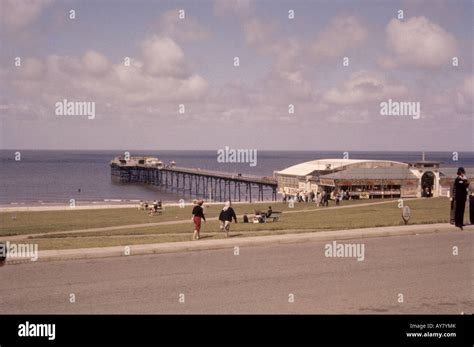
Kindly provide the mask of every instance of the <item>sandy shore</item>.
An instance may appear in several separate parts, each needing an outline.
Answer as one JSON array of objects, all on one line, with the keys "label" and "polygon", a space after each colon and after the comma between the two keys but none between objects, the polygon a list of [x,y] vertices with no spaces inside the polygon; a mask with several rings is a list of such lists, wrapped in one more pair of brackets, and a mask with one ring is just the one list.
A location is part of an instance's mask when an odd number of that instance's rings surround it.
[{"label": "sandy shore", "polygon": [[0,212],[11,212],[34,211],[47,211],[76,210],[99,209],[103,209],[126,208],[137,208],[137,204],[84,204],[82,205],[76,205],[75,207],[71,207],[68,205],[6,205],[0,206]]},{"label": "sandy shore", "polygon": [[[67,204],[47,204],[37,205],[20,204],[0,205],[0,212],[13,212],[36,211],[55,211],[78,210],[103,209],[132,208],[138,208],[138,202],[132,203],[112,203],[99,202],[95,203],[76,203],[76,207],[71,207]],[[206,205],[224,205],[224,202],[205,202]],[[163,203],[163,206],[179,206],[179,203],[173,203]],[[252,202],[255,203],[277,203],[274,201],[261,201],[259,202]],[[185,207],[192,207],[192,202],[185,202]],[[235,205],[240,204],[248,204],[248,202],[231,202]]]}]

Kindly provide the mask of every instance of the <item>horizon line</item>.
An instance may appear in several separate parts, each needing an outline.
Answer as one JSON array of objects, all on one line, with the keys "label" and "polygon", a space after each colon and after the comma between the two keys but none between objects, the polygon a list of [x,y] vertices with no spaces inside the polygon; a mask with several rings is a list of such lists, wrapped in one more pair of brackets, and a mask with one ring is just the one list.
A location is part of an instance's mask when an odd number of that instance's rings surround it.
[{"label": "horizon line", "polygon": [[[395,152],[424,153],[434,153],[473,152],[473,149],[451,150],[373,150],[351,149],[336,149],[332,150],[326,149],[317,150],[309,149],[257,149],[257,151],[268,152],[343,152]],[[202,151],[202,152],[207,151],[207,152],[220,150],[222,148],[212,149],[171,149],[167,148],[157,149],[122,149],[73,149],[69,148],[63,149],[39,148],[0,148],[0,151],[18,151],[22,150],[33,151],[121,151],[149,151],[153,152],[166,151],[193,151],[197,152]],[[231,149],[243,149],[241,148],[236,148],[228,146]]]}]

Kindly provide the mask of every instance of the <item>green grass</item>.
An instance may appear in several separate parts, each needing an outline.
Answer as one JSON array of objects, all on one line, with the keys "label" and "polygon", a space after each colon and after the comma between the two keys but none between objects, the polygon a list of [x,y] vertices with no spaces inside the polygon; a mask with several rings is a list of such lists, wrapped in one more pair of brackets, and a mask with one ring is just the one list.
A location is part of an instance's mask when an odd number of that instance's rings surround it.
[{"label": "green grass", "polygon": [[[128,225],[143,224],[189,219],[191,218],[192,207],[188,206],[184,208],[180,208],[176,206],[166,207],[165,211],[160,215],[149,217],[146,211],[141,211],[135,208],[94,209],[88,210],[43,211],[7,212],[0,213],[0,236],[10,236],[14,235],[43,233],[74,230]],[[235,204],[234,207],[239,215],[245,212],[253,213],[255,209],[267,210],[269,203],[261,203],[257,204]],[[206,216],[210,218],[217,217],[223,205],[209,205],[206,209]],[[292,210],[315,209],[315,204],[299,203]],[[286,204],[272,202],[273,210],[284,211],[290,210]],[[346,204],[356,204],[368,201],[355,201],[344,202]]]},{"label": "green grass", "polygon": [[[243,224],[239,216],[239,223],[231,225],[231,234],[237,237],[244,236],[253,236],[328,230],[335,230],[374,227],[402,225],[401,210],[397,207],[398,203],[394,201],[390,203],[373,206],[363,206],[344,209],[333,209],[317,208],[313,205],[307,204],[296,204],[294,209],[289,209],[281,204],[273,204],[274,210],[289,211],[294,212],[283,214],[280,222],[260,224]],[[128,229],[55,234],[32,238],[27,241],[39,244],[40,249],[60,249],[117,246],[153,243],[187,241],[191,239],[193,227],[189,214],[189,209],[168,209],[163,216],[157,217],[143,217],[144,211],[133,210],[125,211],[132,215],[137,214],[143,218],[150,218],[155,222],[160,221],[181,219],[178,224],[173,224],[153,226],[141,226]],[[420,224],[445,223],[449,221],[449,201],[445,198],[420,199],[404,201],[411,209],[411,216],[409,224]],[[218,221],[209,221],[202,226],[202,232],[207,239],[216,239],[224,237],[218,231]],[[245,212],[254,211],[256,204],[235,206],[238,214]],[[216,216],[222,206],[213,206],[208,209],[208,217]],[[302,211],[309,208],[313,209],[307,213]],[[65,212],[54,212],[60,216]],[[84,211],[74,211],[75,213]]]}]

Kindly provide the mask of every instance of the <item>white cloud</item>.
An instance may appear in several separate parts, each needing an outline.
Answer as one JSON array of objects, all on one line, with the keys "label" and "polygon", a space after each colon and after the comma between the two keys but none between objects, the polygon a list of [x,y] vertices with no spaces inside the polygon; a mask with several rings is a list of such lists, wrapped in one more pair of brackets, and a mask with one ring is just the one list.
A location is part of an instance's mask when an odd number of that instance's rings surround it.
[{"label": "white cloud", "polygon": [[210,36],[210,32],[195,19],[185,12],[185,18],[181,19],[178,17],[179,9],[175,9],[167,11],[160,16],[159,24],[160,30],[163,34],[167,36],[175,39],[182,40],[197,41],[206,39]]},{"label": "white cloud", "polygon": [[244,34],[246,44],[253,47],[267,47],[271,45],[274,41],[272,37],[275,31],[275,27],[274,23],[264,22],[261,20],[253,17],[243,21],[242,26]]},{"label": "white cloud", "polygon": [[25,28],[38,18],[44,8],[52,2],[52,0],[1,0],[2,18],[1,22],[6,29],[12,31],[17,31]]},{"label": "white cloud", "polygon": [[26,58],[24,62],[23,61],[22,66],[19,70],[21,71],[22,76],[26,79],[31,80],[35,80],[39,79],[44,75],[45,69],[44,63],[41,60],[33,58]]},{"label": "white cloud", "polygon": [[442,27],[422,16],[410,18],[408,21],[401,21],[393,18],[386,27],[387,43],[391,56],[380,58],[381,65],[386,67],[401,66],[409,66],[421,68],[434,68],[450,64],[452,57],[457,55],[457,46],[456,39]]},{"label": "white cloud", "polygon": [[[470,75],[465,77],[462,85],[457,89],[456,94],[456,106],[460,112],[464,112],[470,117],[471,121],[473,116],[474,96],[474,75]],[[451,99],[448,101],[452,102]]]},{"label": "white cloud", "polygon": [[383,68],[388,69],[392,69],[397,67],[397,65],[394,59],[386,56],[381,56],[376,59],[378,65]]},{"label": "white cloud", "polygon": [[352,74],[348,80],[344,82],[343,88],[332,88],[323,94],[323,100],[328,103],[341,105],[358,104],[368,102],[372,102],[384,99],[392,98],[396,98],[406,94],[407,90],[405,86],[388,82],[385,77],[375,73],[366,71],[359,71]]},{"label": "white cloud", "polygon": [[334,18],[330,23],[328,27],[321,32],[317,37],[315,41],[312,45],[312,52],[317,59],[338,58],[350,50],[361,45],[367,39],[367,30],[363,24],[354,16],[340,16]]},{"label": "white cloud", "polygon": [[[177,9],[162,13],[159,22],[142,23],[134,29],[138,35],[152,26],[161,28],[156,35],[138,43],[138,51],[133,52],[136,42],[107,41],[108,36],[93,37],[89,47],[106,47],[116,53],[124,48],[131,58],[131,66],[125,66],[121,56],[104,55],[108,50],[83,50],[75,56],[78,47],[84,47],[83,36],[73,35],[74,41],[55,40],[42,51],[41,46],[61,31],[64,37],[77,33],[78,27],[53,22],[55,16],[64,17],[64,5],[51,9],[51,23],[45,22],[41,10],[46,8],[47,1],[38,1],[28,9],[24,9],[25,0],[1,0],[2,10],[9,6],[17,6],[10,12],[19,14],[7,19],[2,11],[2,30],[9,39],[4,63],[0,70],[0,80],[6,85],[0,99],[0,116],[10,122],[3,134],[8,136],[6,144],[27,143],[35,145],[50,141],[53,147],[70,146],[70,137],[76,139],[78,146],[102,147],[101,141],[113,147],[134,146],[196,146],[196,120],[205,125],[198,135],[200,144],[210,146],[217,142],[238,139],[274,146],[274,138],[289,139],[291,148],[317,148],[334,140],[334,134],[338,134],[338,146],[383,145],[386,137],[398,140],[396,133],[410,131],[404,138],[416,147],[428,138],[444,138],[444,144],[431,139],[438,149],[455,140],[460,146],[468,141],[472,124],[473,76],[463,76],[469,68],[472,44],[459,35],[460,67],[450,71],[428,71],[405,68],[439,64],[450,64],[453,38],[445,30],[425,19],[387,22],[387,35],[374,35],[368,40],[368,27],[376,28],[378,21],[371,17],[340,16],[328,19],[328,25],[308,39],[310,23],[288,22],[285,8],[279,15],[260,6],[257,14],[253,1],[223,0],[215,4],[214,10],[225,19],[202,17],[222,29],[211,50],[199,51],[199,46],[189,42],[208,38],[207,23],[194,20],[192,11],[186,11],[186,19],[178,20]],[[423,121],[403,128],[400,122],[384,128],[386,122],[378,126],[380,102],[389,98],[422,102]],[[84,131],[78,133],[77,122],[54,117],[54,103],[64,98],[97,102],[97,116],[96,122],[84,123]],[[253,62],[250,68],[228,70],[221,66],[233,43],[241,39],[236,27],[240,25],[245,46],[240,54]],[[402,68],[397,73],[402,83],[380,73],[368,54],[383,48],[386,39],[389,54],[378,59],[380,66]],[[353,68],[336,68],[334,61],[353,54],[355,63],[361,62],[366,70],[353,73]],[[468,23],[454,23],[444,17],[443,25],[447,29],[465,27]],[[18,69],[11,64],[15,51],[21,52],[22,66]],[[214,84],[194,70],[193,66],[201,66]],[[229,122],[238,124],[231,134],[222,131]],[[181,103],[186,104],[186,115],[178,115],[176,106]],[[36,121],[28,127],[18,126],[17,121]],[[197,65],[188,57],[188,51],[196,53]],[[295,104],[295,114],[288,114],[289,103]],[[128,135],[119,139],[108,134],[123,133]],[[325,16],[321,13],[312,19],[320,20]],[[447,127],[454,129],[452,134],[444,131]],[[54,129],[57,136],[51,136],[49,128]],[[336,84],[341,75],[347,80]],[[312,11],[318,8],[307,5],[307,10]],[[400,126],[399,132],[393,132],[394,126]]]},{"label": "white cloud", "polygon": [[[51,55],[43,59],[26,59],[21,68],[10,67],[3,73],[5,82],[11,86],[19,106],[26,101],[37,104],[47,118],[53,116],[53,104],[61,99],[96,101],[98,115],[107,108],[107,114],[122,115],[133,113],[145,113],[147,109],[163,108],[171,104],[174,110],[177,104],[191,102],[205,98],[208,91],[208,82],[201,76],[186,69],[187,62],[180,47],[170,38],[153,36],[142,44],[142,56],[132,59],[130,66],[125,66],[123,62],[113,63],[101,53],[88,49],[82,57]],[[159,112],[158,116],[167,116]]]},{"label": "white cloud", "polygon": [[86,70],[91,73],[95,75],[101,75],[107,72],[110,68],[110,64],[107,58],[103,55],[93,50],[89,50],[83,55],[82,61]]},{"label": "white cloud", "polygon": [[472,74],[470,75],[465,77],[464,82],[462,88],[462,90],[464,94],[472,99],[474,99],[474,75]]},{"label": "white cloud", "polygon": [[[301,71],[290,71],[278,70],[274,69],[263,80],[259,91],[257,91],[260,96],[261,102],[270,103],[284,103],[288,104],[302,100],[311,100],[315,95],[312,84],[307,80]],[[275,100],[275,95],[281,95],[281,99]]]},{"label": "white cloud", "polygon": [[326,113],[328,114],[327,121],[338,124],[354,125],[357,124],[367,124],[372,121],[370,115],[368,108],[353,108],[344,107],[340,108],[337,108]]},{"label": "white cloud", "polygon": [[142,51],[144,62],[144,66],[147,72],[153,75],[169,77],[183,77],[188,74],[185,62],[184,52],[179,45],[169,37],[156,35],[146,40],[142,45]]},{"label": "white cloud", "polygon": [[303,71],[303,66],[299,61],[304,54],[301,43],[299,39],[285,37],[278,34],[276,22],[266,21],[253,17],[242,19],[242,28],[247,46],[254,48],[257,52],[265,56],[272,64],[270,71],[260,82],[263,84],[261,90],[256,91],[261,102],[271,102],[275,93],[284,93],[288,99],[298,100],[311,98],[313,93],[311,83],[307,80]]}]

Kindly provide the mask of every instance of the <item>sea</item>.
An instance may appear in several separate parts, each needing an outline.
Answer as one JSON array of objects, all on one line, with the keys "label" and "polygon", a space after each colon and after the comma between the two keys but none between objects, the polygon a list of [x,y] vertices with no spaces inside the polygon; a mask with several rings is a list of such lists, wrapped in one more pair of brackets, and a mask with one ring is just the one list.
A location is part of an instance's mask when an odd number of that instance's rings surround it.
[{"label": "sea", "polygon": [[[88,151],[76,150],[72,151],[46,150],[0,150],[0,206],[66,204],[72,199],[82,204],[97,203],[128,203],[140,200],[150,200],[159,199],[165,202],[178,202],[180,198],[192,199],[192,196],[183,196],[179,193],[148,185],[114,183],[111,179],[109,162],[115,157],[124,153],[120,151]],[[170,151],[132,151],[131,156],[148,156],[157,157],[165,163],[175,161],[178,167],[196,168],[226,172],[247,174],[259,176],[272,176],[274,172],[296,164],[311,160],[333,158],[343,158],[343,151],[257,151],[257,165],[252,166],[248,163],[221,163],[217,161],[217,151]],[[409,162],[422,160],[422,152],[402,152],[350,151],[350,159],[373,159]],[[457,161],[453,160],[453,152],[425,152],[425,160],[442,161],[442,166],[457,167],[457,166],[474,167],[474,153],[459,152]]]}]

